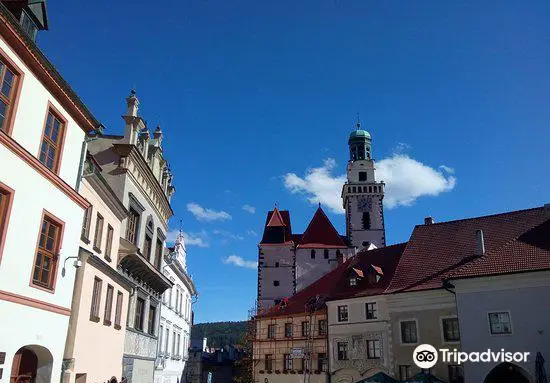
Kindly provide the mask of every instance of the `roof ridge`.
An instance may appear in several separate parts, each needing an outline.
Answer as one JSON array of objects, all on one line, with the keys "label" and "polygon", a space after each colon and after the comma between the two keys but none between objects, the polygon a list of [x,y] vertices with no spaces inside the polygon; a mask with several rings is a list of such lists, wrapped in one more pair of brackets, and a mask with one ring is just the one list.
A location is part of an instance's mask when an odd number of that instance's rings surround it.
[{"label": "roof ridge", "polygon": [[341,244],[341,245],[345,246],[345,244],[342,239],[339,232],[338,231],[334,226],[329,218],[321,207],[320,205],[315,212],[308,225],[303,233],[301,238],[300,239],[300,243],[297,245],[303,244],[304,238],[306,238],[306,234],[308,234],[312,228],[312,224],[314,223],[318,213],[322,215],[322,216],[329,225],[329,228],[332,229],[333,233],[336,235],[337,239]]},{"label": "roof ridge", "polygon": [[415,228],[419,227],[432,226],[448,224],[464,221],[469,221],[477,219],[493,217],[503,215],[507,215],[524,212],[535,210],[544,209],[543,205],[538,207],[529,208],[505,212],[486,215],[479,216],[475,217],[463,218],[454,220],[439,222],[435,222],[431,224],[425,225],[427,224],[419,224],[415,225]]}]

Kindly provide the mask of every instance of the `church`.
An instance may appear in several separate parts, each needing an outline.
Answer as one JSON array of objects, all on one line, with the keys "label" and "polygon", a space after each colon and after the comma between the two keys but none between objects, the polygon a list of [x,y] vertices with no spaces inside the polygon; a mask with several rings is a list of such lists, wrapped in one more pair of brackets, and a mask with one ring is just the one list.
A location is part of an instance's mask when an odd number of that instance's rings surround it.
[{"label": "church", "polygon": [[346,228],[346,235],[339,234],[319,204],[319,206],[303,234],[293,233],[289,211],[276,208],[268,212],[262,238],[259,244],[258,275],[258,309],[266,309],[295,294],[314,282],[360,250],[384,247],[386,245],[383,208],[384,183],[376,180],[374,160],[371,156],[372,151],[371,136],[358,122],[349,136],[349,160],[347,166],[347,180],[342,189],[342,203],[345,210]]}]

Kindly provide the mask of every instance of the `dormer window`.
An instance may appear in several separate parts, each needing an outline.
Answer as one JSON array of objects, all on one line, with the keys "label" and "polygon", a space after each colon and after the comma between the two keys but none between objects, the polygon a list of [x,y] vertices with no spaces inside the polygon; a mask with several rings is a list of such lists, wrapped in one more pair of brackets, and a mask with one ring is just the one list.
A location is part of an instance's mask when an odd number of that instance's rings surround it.
[{"label": "dormer window", "polygon": [[349,283],[350,287],[358,285],[357,284],[357,278],[353,277],[349,279]]},{"label": "dormer window", "polygon": [[29,37],[34,41],[36,37],[36,34],[38,30],[38,27],[34,21],[31,17],[24,9],[21,13],[21,19],[20,21],[22,28]]}]

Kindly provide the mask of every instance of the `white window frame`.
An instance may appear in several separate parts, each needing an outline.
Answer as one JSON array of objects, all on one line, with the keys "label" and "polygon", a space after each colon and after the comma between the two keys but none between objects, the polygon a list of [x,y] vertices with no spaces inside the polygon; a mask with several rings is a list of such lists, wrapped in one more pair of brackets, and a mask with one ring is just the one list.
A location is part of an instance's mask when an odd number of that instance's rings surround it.
[{"label": "white window frame", "polygon": [[[498,336],[496,337],[503,336],[510,336],[514,334],[513,327],[513,321],[510,310],[492,310],[487,312],[487,316],[489,335],[492,336]],[[507,313],[510,321],[510,332],[508,333],[492,333],[491,329],[490,314],[496,314],[499,313]]]},{"label": "white window frame", "polygon": [[[364,317],[366,321],[377,321],[379,318],[378,314],[379,314],[378,302],[376,301],[368,301],[364,302]],[[374,304],[375,306],[375,310],[376,314],[375,318],[369,319],[367,317],[368,310],[367,309],[367,305],[370,304]]]},{"label": "white window frame", "polygon": [[439,321],[440,321],[441,339],[442,344],[459,344],[461,335],[460,332],[460,321],[459,324],[459,340],[457,341],[446,341],[445,338],[445,330],[443,324],[443,320],[446,319],[458,319],[457,315],[449,315],[447,316],[440,316]]},{"label": "white window frame", "polygon": [[[372,360],[382,359],[382,341],[379,339],[367,339],[367,359]],[[369,346],[369,342],[377,343],[378,344],[378,348],[374,347],[373,350],[375,351],[374,353],[374,357],[371,357],[369,354],[370,349]],[[378,352],[378,358],[376,355],[376,349]]]},{"label": "white window frame", "polygon": [[[404,318],[399,320],[398,326],[399,336],[400,345],[407,346],[414,346],[420,344],[420,333],[418,324],[418,320],[415,318]],[[413,321],[415,322],[417,338],[417,342],[413,343],[404,343],[403,340],[401,328],[403,322],[411,322]]]},{"label": "white window frame", "polygon": [[[337,305],[336,309],[337,318],[337,322],[340,323],[348,323],[349,321],[349,305],[345,304],[341,305]],[[346,307],[346,310],[347,316],[346,320],[340,320],[340,307]]]}]

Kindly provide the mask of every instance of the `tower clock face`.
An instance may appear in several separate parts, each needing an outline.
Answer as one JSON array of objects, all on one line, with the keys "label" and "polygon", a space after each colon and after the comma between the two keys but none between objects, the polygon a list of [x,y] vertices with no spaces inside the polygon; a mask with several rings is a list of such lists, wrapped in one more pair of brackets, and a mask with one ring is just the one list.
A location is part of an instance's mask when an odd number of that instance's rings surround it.
[{"label": "tower clock face", "polygon": [[365,197],[360,197],[358,201],[358,211],[363,212],[367,212],[371,210],[372,208],[372,198],[369,196]]}]

